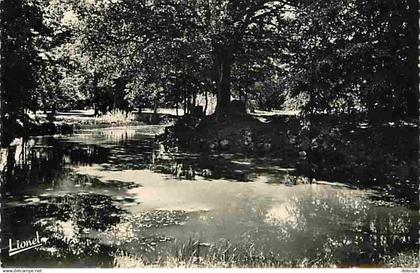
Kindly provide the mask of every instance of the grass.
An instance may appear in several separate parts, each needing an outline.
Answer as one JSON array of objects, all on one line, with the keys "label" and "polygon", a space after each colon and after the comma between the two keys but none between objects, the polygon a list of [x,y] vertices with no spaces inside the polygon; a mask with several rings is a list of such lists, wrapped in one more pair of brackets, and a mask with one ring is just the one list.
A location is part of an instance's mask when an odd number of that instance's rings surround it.
[{"label": "grass", "polygon": [[222,244],[215,245],[205,244],[195,240],[191,240],[182,244],[177,244],[164,255],[160,255],[154,260],[150,260],[146,257],[133,255],[123,251],[118,251],[114,259],[114,268],[155,268],[165,267],[170,268],[268,268],[291,267],[299,268],[320,267],[335,267],[335,265],[328,263],[321,264],[318,260],[311,261],[306,258],[299,260],[291,260],[272,252],[266,253],[255,248],[253,244],[239,246],[226,242]]},{"label": "grass", "polygon": [[395,256],[384,256],[383,261],[386,267],[392,267],[413,268],[419,268],[420,264],[419,251],[412,251],[408,252],[400,253]]},{"label": "grass", "polygon": [[114,110],[110,112],[105,114],[98,117],[98,121],[101,123],[116,124],[125,124],[133,122],[135,119],[135,117],[133,113],[120,110]]},{"label": "grass", "polygon": [[98,116],[93,116],[93,111],[81,111],[81,113],[60,113],[56,118],[57,121],[66,122],[64,123],[74,124],[83,128],[98,127],[102,127],[126,125],[130,125],[136,123],[136,118],[135,114],[131,112],[127,112],[117,109],[102,115]]},{"label": "grass", "polygon": [[[330,261],[318,259],[312,260],[308,258],[304,257],[300,259],[293,259],[289,257],[283,257],[273,252],[265,253],[255,248],[253,244],[245,245],[233,245],[228,242],[222,244],[214,245],[204,244],[194,240],[189,240],[187,243],[177,244],[165,254],[159,255],[153,260],[143,256],[137,256],[120,250],[115,254],[113,266],[117,268],[159,268],[163,267],[170,268],[334,268],[343,266]],[[389,267],[394,268],[398,267],[409,268],[419,268],[419,256],[418,252],[412,251],[399,254],[395,256],[384,256],[378,265],[372,264],[375,267]]]}]

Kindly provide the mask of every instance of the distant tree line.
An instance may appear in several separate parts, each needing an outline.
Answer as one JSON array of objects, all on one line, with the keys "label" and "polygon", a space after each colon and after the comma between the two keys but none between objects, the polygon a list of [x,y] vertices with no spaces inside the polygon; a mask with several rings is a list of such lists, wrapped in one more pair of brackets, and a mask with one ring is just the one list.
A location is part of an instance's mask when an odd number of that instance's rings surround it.
[{"label": "distant tree line", "polygon": [[304,97],[302,112],[309,114],[319,113],[336,114],[362,114],[372,119],[401,119],[418,116],[418,0],[294,0],[277,1],[255,0],[98,0],[94,1],[56,0],[2,0],[1,5],[1,114],[3,127],[7,128],[11,123],[24,117],[27,111],[52,111],[80,108],[94,108],[96,114],[105,113],[114,109],[130,110],[148,107],[178,107],[190,112],[196,104],[198,95],[206,97],[211,93],[217,97],[217,113],[228,114],[231,98],[239,99],[246,104],[253,100],[261,110],[281,108],[285,97]]}]

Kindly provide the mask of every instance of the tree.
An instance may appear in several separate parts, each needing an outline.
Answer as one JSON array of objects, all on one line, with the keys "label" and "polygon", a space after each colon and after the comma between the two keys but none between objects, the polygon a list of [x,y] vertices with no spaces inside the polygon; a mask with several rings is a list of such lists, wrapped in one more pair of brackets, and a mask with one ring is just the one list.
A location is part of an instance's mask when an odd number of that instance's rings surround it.
[{"label": "tree", "polygon": [[[200,3],[204,15],[203,26],[205,26],[205,32],[209,33],[209,37],[212,47],[212,53],[218,102],[218,109],[223,112],[229,107],[231,92],[231,83],[233,77],[240,77],[240,75],[232,75],[232,67],[244,65],[248,67],[262,65],[277,59],[284,48],[286,44],[284,40],[284,27],[288,20],[285,14],[291,7],[289,2],[285,1],[204,1]],[[236,69],[236,71],[241,71],[241,69]]]},{"label": "tree", "polygon": [[67,106],[78,99],[78,75],[74,73],[76,64],[75,59],[72,23],[67,22],[72,19],[68,3],[64,1],[25,0],[11,1],[6,0],[0,3],[2,12],[1,21],[1,79],[1,91],[2,110],[1,117],[3,126],[2,135],[2,146],[6,145],[17,135],[22,136],[30,119],[25,113],[28,109],[34,112],[38,110],[55,110],[60,107]]},{"label": "tree", "polygon": [[418,70],[417,66],[418,24],[418,1],[405,0],[403,1],[329,0],[327,1],[302,1],[295,14],[295,22],[291,29],[292,42],[290,49],[294,56],[289,80],[293,94],[306,94],[308,98],[305,112],[344,112],[351,113],[360,112],[367,113],[371,119],[394,119],[399,117],[418,116]]},{"label": "tree", "polygon": [[42,22],[42,15],[39,7],[29,0],[23,0],[13,1],[5,0],[0,3],[0,7],[2,11],[1,22],[2,35],[1,40],[2,45],[0,54],[1,58],[1,108],[2,138],[1,140],[2,146],[7,145],[13,138],[15,133],[18,129],[15,123],[24,112],[25,108],[33,106],[33,97],[30,92],[36,87],[36,72],[41,60],[38,54],[37,45],[39,34],[45,32],[46,30]]},{"label": "tree", "polygon": [[185,100],[193,100],[197,93],[207,92],[209,88],[217,95],[218,104],[217,110],[223,113],[229,108],[232,92],[232,82],[241,75],[234,73],[246,70],[233,68],[245,65],[251,66],[271,62],[279,57],[287,43],[282,39],[284,26],[288,19],[284,14],[291,7],[284,1],[256,1],[228,0],[165,1],[161,0],[147,1],[122,0],[113,2],[105,1],[98,1],[91,5],[81,4],[76,9],[80,17],[85,20],[83,33],[87,48],[94,54],[112,54],[118,57],[129,77],[145,83],[152,82],[157,85],[170,81],[162,87],[167,97],[180,97],[172,94],[182,94]]}]

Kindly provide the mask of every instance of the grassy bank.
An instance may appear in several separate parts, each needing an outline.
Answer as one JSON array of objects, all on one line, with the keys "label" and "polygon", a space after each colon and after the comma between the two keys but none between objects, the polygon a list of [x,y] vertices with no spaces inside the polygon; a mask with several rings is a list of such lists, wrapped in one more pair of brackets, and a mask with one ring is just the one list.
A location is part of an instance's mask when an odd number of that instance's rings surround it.
[{"label": "grassy bank", "polygon": [[397,267],[412,268],[418,268],[419,264],[419,255],[418,251],[410,251],[398,254],[394,256],[383,256],[379,262],[368,264],[343,264],[337,261],[333,261],[327,257],[316,257],[318,253],[312,253],[311,257],[307,257],[300,259],[293,258],[270,252],[266,253],[255,249],[254,245],[234,245],[227,243],[219,245],[213,245],[203,244],[197,241],[191,240],[183,244],[178,244],[165,254],[159,256],[152,260],[143,256],[135,256],[123,251],[117,251],[114,260],[113,266],[117,268],[158,268],[162,267],[177,268],[334,268],[363,267],[370,268],[374,267],[379,268],[393,268]]},{"label": "grassy bank", "polygon": [[127,112],[119,110],[115,110],[95,117],[93,110],[75,110],[66,112],[57,112],[54,116],[49,113],[38,112],[35,114],[31,112],[23,114],[16,114],[6,119],[3,125],[6,134],[5,146],[12,142],[14,138],[17,138],[40,135],[70,134],[79,129],[83,129],[109,127],[120,126],[133,126],[141,124],[163,124],[172,122],[175,117],[164,113],[155,115],[154,113],[147,112],[143,113]]},{"label": "grassy bank", "polygon": [[173,114],[164,112],[162,113],[158,112],[156,114],[150,111],[138,112],[132,111],[128,112],[120,110],[114,110],[105,114],[102,114],[96,117],[93,110],[81,110],[79,111],[72,111],[64,113],[58,113],[55,118],[58,121],[63,121],[69,123],[75,124],[82,128],[98,127],[121,126],[130,126],[142,124],[164,124],[168,123],[172,121],[176,118]]}]

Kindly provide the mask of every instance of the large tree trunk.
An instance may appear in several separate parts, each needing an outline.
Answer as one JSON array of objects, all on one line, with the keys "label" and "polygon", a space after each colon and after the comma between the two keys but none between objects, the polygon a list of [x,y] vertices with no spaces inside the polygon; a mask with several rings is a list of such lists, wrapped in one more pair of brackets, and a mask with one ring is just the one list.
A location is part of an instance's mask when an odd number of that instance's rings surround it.
[{"label": "large tree trunk", "polygon": [[208,102],[208,92],[209,91],[205,90],[205,101],[204,112],[203,110],[205,116],[206,114],[207,116]]},{"label": "large tree trunk", "polygon": [[216,113],[222,113],[227,111],[229,107],[231,94],[231,71],[233,59],[232,50],[230,47],[224,47],[215,49],[215,68],[217,95],[217,100]]}]

